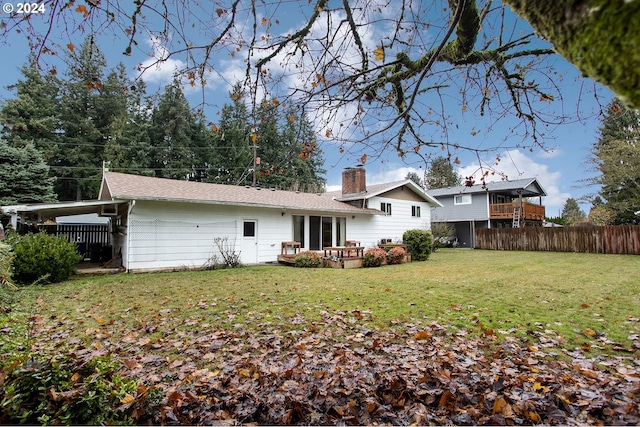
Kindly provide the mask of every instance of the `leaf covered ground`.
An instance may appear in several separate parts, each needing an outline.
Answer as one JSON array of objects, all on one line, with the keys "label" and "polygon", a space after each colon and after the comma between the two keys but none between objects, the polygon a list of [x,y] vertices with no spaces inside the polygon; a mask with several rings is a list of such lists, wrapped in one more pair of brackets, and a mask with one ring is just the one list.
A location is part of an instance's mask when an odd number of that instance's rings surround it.
[{"label": "leaf covered ground", "polygon": [[[64,351],[80,362],[109,354],[122,363],[121,375],[140,379],[137,393],[122,400],[120,410],[130,410],[136,423],[175,424],[257,423],[262,424],[395,424],[519,425],[538,424],[619,424],[636,425],[640,423],[640,367],[635,356],[587,356],[580,350],[558,354],[541,351],[558,345],[553,335],[540,330],[529,330],[530,339],[506,338],[497,346],[491,336],[470,336],[462,331],[452,333],[438,324],[398,324],[384,330],[371,330],[362,321],[370,314],[365,312],[322,311],[320,320],[308,325],[301,315],[288,320],[303,327],[285,332],[267,322],[258,330],[248,330],[239,325],[234,330],[220,330],[210,325],[189,320],[168,339],[153,335],[157,327],[141,323],[116,339],[108,327],[87,330],[90,340],[72,340]],[[59,324],[50,329],[35,327],[38,341],[32,351],[49,353],[66,334]]]},{"label": "leaf covered ground", "polygon": [[[461,293],[442,311],[465,322],[455,325],[418,308],[422,303],[415,289],[406,301],[401,294],[408,280],[403,277],[401,286],[388,278],[377,284],[373,279],[384,275],[401,276],[407,271],[438,272],[438,260],[357,272],[319,270],[311,272],[288,268],[166,275],[125,276],[44,288],[27,312],[29,341],[21,351],[51,358],[66,356],[79,366],[106,355],[116,361],[121,376],[137,379],[137,390],[121,397],[115,410],[129,413],[136,424],[310,424],[319,425],[414,424],[499,425],[640,425],[640,362],[638,358],[640,319],[630,314],[639,290],[632,283],[628,295],[620,288],[609,297],[579,295],[557,302],[566,291],[558,284],[559,294],[541,293],[546,303],[536,303],[551,313],[549,318],[529,316],[516,323],[497,314],[498,308],[476,296],[479,307],[470,307]],[[359,277],[377,290],[375,302],[368,293],[359,300],[345,288],[331,292],[333,284],[323,287],[334,278]],[[571,304],[576,321],[573,333],[559,328],[558,305]],[[626,341],[613,341],[606,332],[621,334],[606,326],[609,322],[629,332]],[[437,299],[436,278],[422,284],[431,302]],[[267,287],[258,282],[275,280],[272,273],[279,275],[277,286]],[[313,288],[313,298],[301,296],[305,286]],[[403,304],[404,315],[388,306]],[[2,331],[5,335],[18,326],[8,324]],[[47,394],[51,399],[65,398],[54,391]],[[533,311],[524,300],[520,312]],[[537,277],[538,285],[552,278]],[[163,291],[160,282],[172,284]],[[460,287],[466,286],[464,280],[457,279]],[[384,307],[393,315],[383,315]],[[567,338],[569,332],[580,338]],[[184,278],[188,285],[177,283]]]}]

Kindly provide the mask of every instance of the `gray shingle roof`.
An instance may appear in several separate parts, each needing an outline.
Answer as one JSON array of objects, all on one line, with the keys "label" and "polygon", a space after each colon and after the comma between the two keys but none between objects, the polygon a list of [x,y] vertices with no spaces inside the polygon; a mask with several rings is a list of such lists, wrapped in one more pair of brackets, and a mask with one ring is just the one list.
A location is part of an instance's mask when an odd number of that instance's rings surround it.
[{"label": "gray shingle roof", "polygon": [[206,183],[150,177],[125,174],[105,171],[100,197],[102,199],[108,198],[130,200],[157,200],[212,204],[261,207],[307,211],[381,214],[378,210],[360,208],[335,200],[332,194],[324,193],[319,194],[277,190],[270,189]]},{"label": "gray shingle roof", "polygon": [[540,196],[546,196],[547,194],[539,183],[536,178],[526,178],[508,181],[508,180],[503,181],[487,182],[485,187],[480,184],[469,187],[464,186],[460,186],[437,189],[427,190],[427,194],[436,197],[459,194],[486,193],[484,192],[502,193],[518,195],[519,190],[523,192],[523,197]]},{"label": "gray shingle roof", "polygon": [[439,202],[433,198],[433,196],[425,192],[412,181],[410,180],[401,180],[387,183],[368,185],[366,187],[366,191],[362,193],[350,195],[342,195],[341,190],[332,191],[328,193],[337,199],[347,201],[366,199],[395,189],[404,185],[413,187],[418,195],[422,197],[429,203],[436,206],[441,206]]}]

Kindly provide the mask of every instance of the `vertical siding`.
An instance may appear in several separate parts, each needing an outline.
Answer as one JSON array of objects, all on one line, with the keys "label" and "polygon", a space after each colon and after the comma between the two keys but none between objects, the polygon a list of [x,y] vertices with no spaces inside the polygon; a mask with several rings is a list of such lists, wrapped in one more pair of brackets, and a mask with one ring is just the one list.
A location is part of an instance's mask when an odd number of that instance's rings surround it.
[{"label": "vertical siding", "polygon": [[640,226],[609,226],[607,227],[579,227],[557,228],[543,228],[539,227],[516,229],[476,229],[476,242],[475,247],[480,249],[537,251],[576,252],[619,254],[633,254],[640,255]]}]

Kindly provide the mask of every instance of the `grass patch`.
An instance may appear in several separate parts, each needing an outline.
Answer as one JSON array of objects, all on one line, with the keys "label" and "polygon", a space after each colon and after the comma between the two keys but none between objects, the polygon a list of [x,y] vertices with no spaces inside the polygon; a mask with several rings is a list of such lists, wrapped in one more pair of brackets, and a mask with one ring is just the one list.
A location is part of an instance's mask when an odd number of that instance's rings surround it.
[{"label": "grass patch", "polygon": [[[554,345],[568,349],[583,348],[597,353],[634,349],[633,339],[640,333],[637,311],[640,301],[640,285],[637,280],[640,257],[573,253],[503,252],[440,249],[427,261],[369,269],[298,269],[280,266],[264,266],[211,271],[80,277],[61,284],[22,288],[18,304],[0,320],[0,343],[5,354],[34,345],[41,350],[62,348],[66,345],[102,346],[105,342],[146,344],[179,342],[182,336],[218,331],[249,330],[256,334],[267,325],[292,333],[335,313],[345,313],[364,327],[377,330],[408,323],[427,324],[435,322],[453,330],[459,328],[490,337],[498,342],[511,335],[535,337],[539,332],[555,338]],[[182,346],[174,345],[178,353]]]}]

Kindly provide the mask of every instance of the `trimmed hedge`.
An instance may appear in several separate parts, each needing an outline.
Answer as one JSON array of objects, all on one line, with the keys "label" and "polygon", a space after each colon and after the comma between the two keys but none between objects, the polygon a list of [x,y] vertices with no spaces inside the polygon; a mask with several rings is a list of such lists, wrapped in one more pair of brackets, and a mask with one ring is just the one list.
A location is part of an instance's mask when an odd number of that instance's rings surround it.
[{"label": "trimmed hedge", "polygon": [[403,263],[406,255],[406,251],[401,247],[398,246],[393,248],[388,251],[387,256],[387,262],[390,264],[399,264]]},{"label": "trimmed hedge", "polygon": [[433,238],[431,232],[427,230],[417,229],[413,229],[411,230],[407,230],[403,235],[403,243],[408,246],[408,251],[411,255],[413,261],[423,261],[427,260],[433,249]]},{"label": "trimmed hedge", "polygon": [[363,259],[363,267],[377,267],[381,266],[384,261],[385,261],[387,257],[387,253],[384,249],[378,248],[372,248],[365,251]]}]

